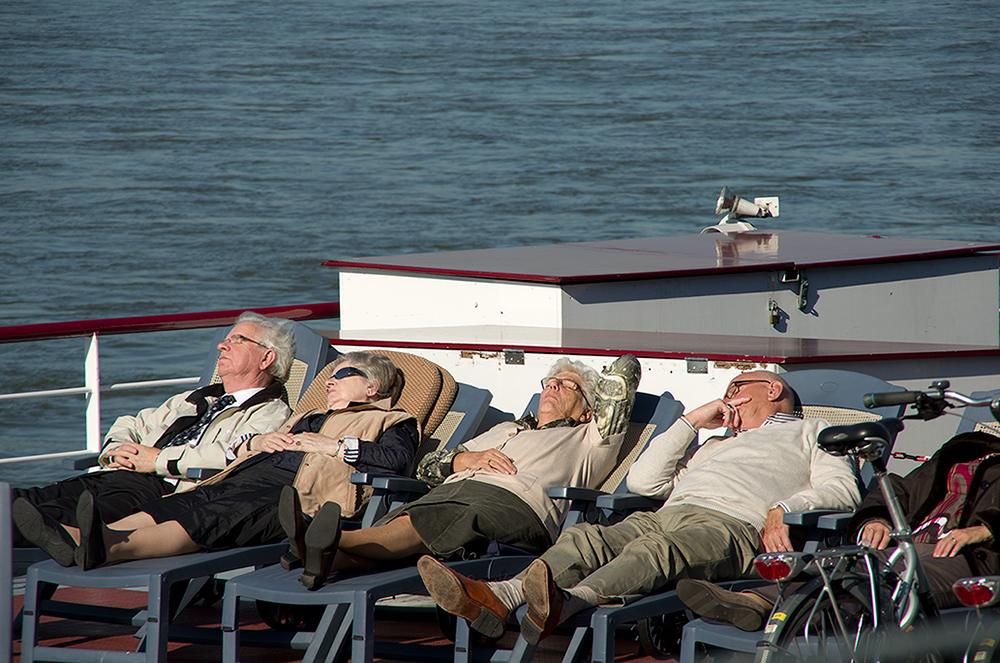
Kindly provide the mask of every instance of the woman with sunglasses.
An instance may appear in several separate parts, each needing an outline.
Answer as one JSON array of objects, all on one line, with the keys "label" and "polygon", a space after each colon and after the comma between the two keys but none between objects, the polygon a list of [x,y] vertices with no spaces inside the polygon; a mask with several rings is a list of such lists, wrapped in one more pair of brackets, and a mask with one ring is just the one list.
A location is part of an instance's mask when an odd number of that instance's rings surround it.
[{"label": "woman with sunglasses", "polygon": [[[85,492],[78,505],[79,530],[48,522],[43,548],[72,546],[74,563],[86,569],[107,563],[279,542],[285,538],[278,511],[289,507],[281,497],[283,491],[301,497],[301,509],[308,516],[315,515],[326,502],[337,502],[344,514],[349,516],[361,507],[367,496],[349,482],[351,471],[410,474],[420,435],[414,418],[404,411],[391,409],[402,393],[403,375],[386,356],[356,351],[342,356],[332,366],[327,383],[327,407],[294,416],[275,432],[254,436],[240,446],[236,459],[226,470],[190,491],[147,503],[131,515],[103,527],[90,494]],[[290,568],[297,563],[298,546],[293,542],[292,553],[282,561]]]}]

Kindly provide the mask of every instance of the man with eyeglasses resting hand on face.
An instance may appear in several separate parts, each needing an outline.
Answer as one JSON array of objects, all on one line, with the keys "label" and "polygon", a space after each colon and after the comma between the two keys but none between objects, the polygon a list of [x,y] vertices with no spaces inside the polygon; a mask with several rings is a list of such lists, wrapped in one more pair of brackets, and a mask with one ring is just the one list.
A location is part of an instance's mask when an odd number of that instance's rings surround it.
[{"label": "man with eyeglasses resting hand on face", "polygon": [[[791,550],[787,527],[781,521],[786,511],[826,508],[853,510],[860,498],[850,461],[824,453],[817,445],[817,435],[828,423],[818,419],[803,420],[793,415],[794,392],[777,373],[753,370],[732,380],[724,396],[686,413],[665,432],[653,439],[628,471],[627,484],[631,492],[667,500],[657,512],[636,512],[613,526],[580,524],[565,530],[553,547],[512,580],[486,583],[463,576],[427,557],[418,564],[429,593],[444,610],[468,619],[474,629],[490,637],[501,636],[510,613],[526,602],[529,608],[519,627],[527,642],[536,643],[577,611],[622,600],[627,595],[644,595],[672,586],[679,578],[734,579],[748,573],[759,550]],[[710,438],[698,446],[698,430],[727,427],[734,435]]]}]

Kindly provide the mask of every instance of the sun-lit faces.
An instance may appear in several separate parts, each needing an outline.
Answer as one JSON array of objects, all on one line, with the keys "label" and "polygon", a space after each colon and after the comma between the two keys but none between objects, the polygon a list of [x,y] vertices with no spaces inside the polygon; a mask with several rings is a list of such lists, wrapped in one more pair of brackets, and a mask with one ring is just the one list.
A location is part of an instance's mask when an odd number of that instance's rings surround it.
[{"label": "sun-lit faces", "polygon": [[[738,376],[729,383],[724,400],[727,402],[738,401],[732,405],[739,411],[742,428],[753,428],[759,426],[769,416],[779,411],[777,399],[784,393],[780,382],[775,380],[773,375],[765,372],[761,373],[748,372]],[[749,399],[744,402],[737,402],[745,399]]]},{"label": "sun-lit faces", "polygon": [[328,405],[330,409],[338,409],[346,407],[353,402],[365,403],[374,401],[377,393],[377,388],[371,384],[363,371],[345,361],[337,366],[326,382]]},{"label": "sun-lit faces", "polygon": [[545,381],[540,399],[538,417],[538,424],[543,425],[564,418],[571,418],[581,421],[588,421],[591,415],[590,408],[583,395],[582,387],[583,381],[582,377],[573,372],[565,371],[559,373]]},{"label": "sun-lit faces", "polygon": [[[262,335],[262,330],[252,323],[242,323],[235,326],[218,346],[219,356],[217,371],[220,377],[227,385],[227,389],[236,390],[253,386],[261,386],[261,378],[266,375],[265,369],[274,361],[275,352],[261,344],[259,340]],[[237,381],[241,384],[229,384]]]},{"label": "sun-lit faces", "polygon": [[729,385],[726,392],[725,397],[727,400],[735,398],[746,385],[763,383],[770,384],[771,380],[759,379],[734,379]]}]

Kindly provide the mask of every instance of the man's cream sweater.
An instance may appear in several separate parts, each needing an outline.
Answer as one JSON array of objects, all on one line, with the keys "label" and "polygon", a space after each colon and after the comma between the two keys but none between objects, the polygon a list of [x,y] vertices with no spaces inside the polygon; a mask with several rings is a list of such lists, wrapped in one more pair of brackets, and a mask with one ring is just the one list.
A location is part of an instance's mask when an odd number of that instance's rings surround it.
[{"label": "man's cream sweater", "polygon": [[824,508],[851,511],[858,505],[860,496],[852,464],[848,458],[831,456],[817,446],[818,432],[830,424],[821,419],[808,419],[747,430],[729,438],[713,437],[700,446],[691,445],[696,435],[686,422],[678,420],[667,431],[653,439],[633,465],[627,477],[627,485],[631,492],[667,500],[662,508],[683,504],[696,505],[722,512],[762,529],[769,509],[781,505],[788,511],[800,511]]}]

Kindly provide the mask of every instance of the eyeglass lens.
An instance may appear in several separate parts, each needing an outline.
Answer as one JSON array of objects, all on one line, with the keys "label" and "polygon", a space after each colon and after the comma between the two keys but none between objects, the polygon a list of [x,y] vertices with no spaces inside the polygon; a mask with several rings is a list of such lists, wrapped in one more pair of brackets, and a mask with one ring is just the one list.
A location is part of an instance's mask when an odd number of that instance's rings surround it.
[{"label": "eyeglass lens", "polygon": [[332,374],[331,377],[338,380],[342,380],[352,376],[360,376],[367,379],[367,376],[360,370],[354,367],[342,367]]}]

